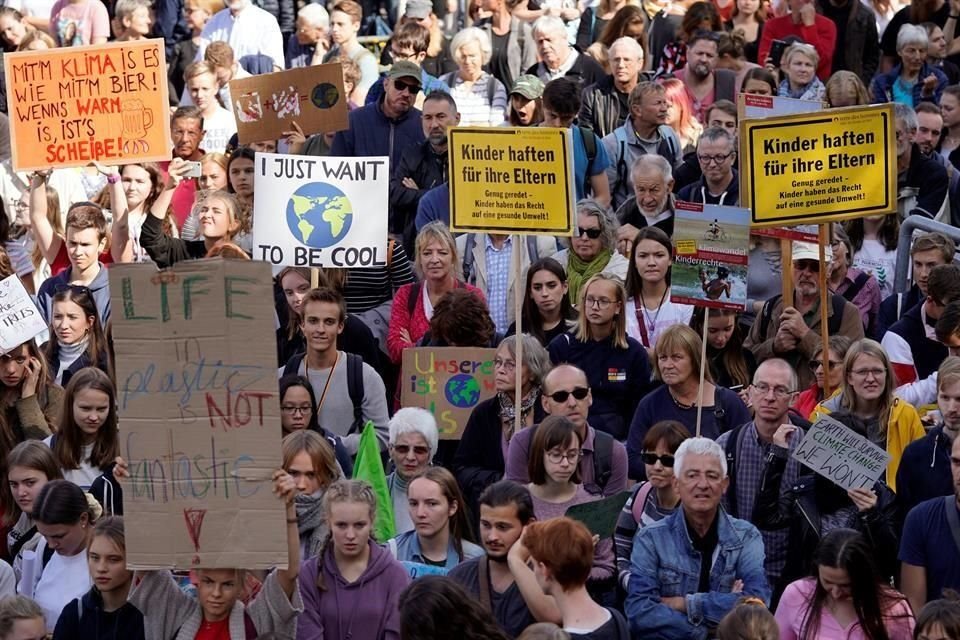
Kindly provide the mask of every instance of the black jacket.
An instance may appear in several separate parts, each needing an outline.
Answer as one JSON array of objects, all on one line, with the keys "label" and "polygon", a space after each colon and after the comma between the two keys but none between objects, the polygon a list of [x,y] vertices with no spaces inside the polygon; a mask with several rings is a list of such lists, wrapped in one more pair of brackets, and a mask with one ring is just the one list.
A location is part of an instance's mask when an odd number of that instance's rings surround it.
[{"label": "black jacket", "polygon": [[[413,228],[418,203],[425,192],[447,181],[448,169],[448,154],[445,152],[441,154],[436,153],[428,140],[421,144],[404,149],[398,164],[392,173],[389,185],[390,233],[401,234]],[[408,177],[413,179],[419,189],[406,188],[402,183],[403,179]],[[413,255],[412,251],[407,255]]]},{"label": "black jacket", "polygon": [[[774,446],[767,461],[751,521],[760,529],[774,529],[789,528],[789,555],[778,585],[773,585],[776,600],[790,582],[809,574],[811,560],[822,535],[821,514],[818,488],[826,485],[835,488],[829,481],[812,473],[803,475],[781,500],[780,487],[787,460],[787,451]],[[885,577],[894,575],[899,544],[900,518],[895,494],[885,483],[877,482],[872,489],[878,494],[877,506],[865,512],[857,512],[853,527],[864,535],[875,551],[881,575]]]},{"label": "black jacket", "polygon": [[881,303],[876,322],[876,334],[872,337],[879,342],[889,328],[900,319],[911,309],[924,300],[918,286],[914,285],[904,293],[891,295],[884,299]]},{"label": "black jacket", "polygon": [[[606,75],[594,84],[586,87],[581,94],[582,102],[578,119],[581,125],[591,128],[598,137],[602,138],[611,133],[618,127],[622,126],[630,113],[628,102],[628,95],[621,93],[616,89],[612,75]],[[640,82],[651,79],[649,72],[640,72]]]},{"label": "black jacket", "polygon": [[102,596],[94,586],[79,599],[72,600],[64,608],[57,622],[53,636],[54,640],[139,640],[145,639],[143,616],[139,610],[130,603],[126,603],[116,611],[106,612],[103,608]]},{"label": "black jacket", "polygon": [[928,499],[951,495],[954,491],[950,461],[951,443],[943,433],[943,428],[941,424],[930,431],[924,437],[909,444],[903,451],[897,474],[897,497],[903,517],[916,505]]},{"label": "black jacket", "polygon": [[[579,84],[580,90],[598,82],[603,78],[605,74],[602,67],[594,59],[582,52],[577,52],[579,54],[571,67],[566,73],[564,77],[573,80]],[[540,76],[539,71],[542,63],[537,63],[530,67],[525,73]]]},{"label": "black jacket", "polygon": [[679,191],[677,195],[677,200],[706,204],[718,204],[726,206],[737,206],[739,201],[739,181],[737,169],[733,168],[733,179],[721,196],[719,202],[706,202],[706,196],[710,194],[706,186],[706,179],[701,175],[700,179],[686,186]]},{"label": "black jacket", "polygon": [[833,72],[841,70],[837,63],[842,59],[844,69],[855,73],[868,87],[879,67],[880,47],[875,15],[857,0],[846,0],[850,5],[845,24],[838,23],[829,12],[822,9],[824,3],[831,0],[818,0],[817,5],[818,12],[834,20],[838,33],[844,33],[844,50],[841,55],[834,55]]},{"label": "black jacket", "polygon": [[[502,431],[502,424],[499,412],[500,408],[498,396],[495,396],[480,403],[473,409],[462,434],[453,461],[453,470],[472,514],[476,517],[479,497],[485,488],[502,479],[505,469],[505,462],[501,445]],[[539,396],[533,405],[534,423],[539,424],[545,416]]]},{"label": "black jacket", "polygon": [[[92,361],[85,351],[65,370],[61,378],[60,386],[65,388],[74,374],[86,367],[95,367],[110,375],[109,362],[106,352],[101,352],[98,357],[96,362]],[[43,349],[44,355],[47,356],[47,364],[52,376],[56,377],[59,370],[59,361],[55,359],[51,362],[51,358],[47,355],[48,344],[44,344]]]},{"label": "black jacket", "polygon": [[949,182],[946,170],[937,160],[923,155],[917,145],[913,143],[910,163],[907,169],[905,178],[898,178],[898,188],[911,187],[917,189],[916,200],[916,209],[904,213],[911,216],[914,212],[933,218],[938,214],[946,198]]},{"label": "black jacket", "polygon": [[[616,210],[616,214],[619,224],[630,224],[639,229],[649,226],[647,219],[640,211],[637,205],[635,195],[625,202]],[[654,225],[659,228],[672,238],[675,216],[671,215],[669,218]],[[673,210],[672,200],[669,204],[671,211]]]}]

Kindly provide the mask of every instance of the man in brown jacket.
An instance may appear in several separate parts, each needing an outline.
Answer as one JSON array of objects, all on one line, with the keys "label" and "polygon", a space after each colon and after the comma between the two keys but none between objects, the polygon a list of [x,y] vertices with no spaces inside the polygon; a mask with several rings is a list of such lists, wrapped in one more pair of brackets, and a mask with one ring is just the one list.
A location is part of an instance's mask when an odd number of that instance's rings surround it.
[{"label": "man in brown jacket", "polygon": [[[785,307],[781,295],[775,296],[766,302],[744,343],[745,347],[750,349],[758,362],[774,357],[784,358],[795,368],[799,379],[799,389],[804,389],[813,383],[814,375],[808,364],[821,346],[819,269],[827,267],[819,262],[818,246],[809,243],[793,242],[793,267],[794,305]],[[864,337],[863,325],[857,307],[839,295],[828,292],[828,335],[843,335],[857,341]],[[826,253],[827,263],[832,259],[832,250],[827,246]]]}]

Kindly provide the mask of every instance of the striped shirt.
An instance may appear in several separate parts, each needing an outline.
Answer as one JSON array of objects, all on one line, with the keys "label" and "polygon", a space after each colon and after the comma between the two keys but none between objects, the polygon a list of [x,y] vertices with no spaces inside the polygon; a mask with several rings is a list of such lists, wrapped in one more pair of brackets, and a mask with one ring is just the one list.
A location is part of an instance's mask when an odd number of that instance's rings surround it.
[{"label": "striped shirt", "polygon": [[618,580],[626,592],[631,571],[631,559],[633,543],[637,530],[665,518],[674,512],[676,508],[670,509],[661,507],[658,502],[656,489],[651,487],[642,508],[639,524],[634,517],[633,506],[642,487],[648,483],[644,482],[636,486],[620,513],[615,530],[614,539]]},{"label": "striped shirt", "polygon": [[[502,83],[491,75],[485,72],[476,80],[470,88],[464,87],[464,82],[460,77],[458,72],[451,72],[440,77],[451,89],[450,94],[454,99],[461,117],[460,126],[500,126],[504,121],[508,99],[506,90]],[[492,92],[488,85],[491,81],[494,85]]]},{"label": "striped shirt", "polygon": [[377,307],[394,297],[394,292],[403,285],[413,283],[415,279],[409,259],[400,243],[394,243],[389,266],[350,269],[343,292],[349,314],[361,313]]}]

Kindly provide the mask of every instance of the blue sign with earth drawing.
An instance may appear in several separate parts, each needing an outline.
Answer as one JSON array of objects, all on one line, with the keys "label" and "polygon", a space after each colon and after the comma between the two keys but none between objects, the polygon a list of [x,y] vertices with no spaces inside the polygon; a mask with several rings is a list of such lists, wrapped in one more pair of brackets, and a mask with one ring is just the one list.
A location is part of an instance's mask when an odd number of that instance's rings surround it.
[{"label": "blue sign with earth drawing", "polygon": [[[387,219],[389,168],[387,158],[343,158],[299,156],[257,153],[255,163],[255,190],[262,196],[255,200],[253,228],[254,259],[286,266],[359,268],[385,266],[387,262]],[[277,211],[278,203],[282,203],[282,213]]]},{"label": "blue sign with earth drawing", "polygon": [[474,408],[481,402],[495,395],[493,362],[496,350],[486,348],[418,347],[407,349],[403,352],[401,384],[401,404],[405,407],[415,406],[428,409],[435,415],[441,439],[458,439]]}]

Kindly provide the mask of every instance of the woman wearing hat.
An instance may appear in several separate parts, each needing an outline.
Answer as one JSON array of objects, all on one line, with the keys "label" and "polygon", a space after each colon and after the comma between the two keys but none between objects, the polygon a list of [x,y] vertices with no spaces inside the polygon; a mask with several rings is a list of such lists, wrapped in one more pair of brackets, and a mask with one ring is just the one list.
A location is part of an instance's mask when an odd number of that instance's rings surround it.
[{"label": "woman wearing hat", "polygon": [[503,124],[507,126],[530,127],[539,126],[543,119],[542,97],[544,86],[543,82],[535,75],[526,74],[519,77],[511,90],[509,103],[508,120]]}]

